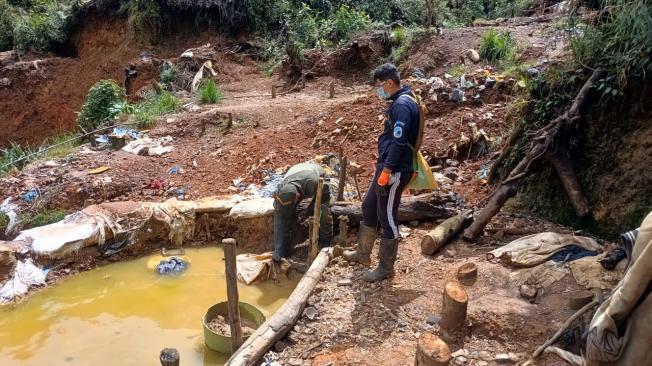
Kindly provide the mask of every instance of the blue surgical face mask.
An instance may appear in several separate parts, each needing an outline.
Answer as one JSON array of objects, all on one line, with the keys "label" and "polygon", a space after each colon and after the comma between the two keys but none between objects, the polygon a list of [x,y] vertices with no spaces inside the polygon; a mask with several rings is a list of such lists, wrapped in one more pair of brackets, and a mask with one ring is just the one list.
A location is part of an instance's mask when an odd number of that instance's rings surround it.
[{"label": "blue surgical face mask", "polygon": [[377,88],[377,94],[383,99],[389,99],[390,97],[389,93],[385,92],[385,91],[382,86]]}]

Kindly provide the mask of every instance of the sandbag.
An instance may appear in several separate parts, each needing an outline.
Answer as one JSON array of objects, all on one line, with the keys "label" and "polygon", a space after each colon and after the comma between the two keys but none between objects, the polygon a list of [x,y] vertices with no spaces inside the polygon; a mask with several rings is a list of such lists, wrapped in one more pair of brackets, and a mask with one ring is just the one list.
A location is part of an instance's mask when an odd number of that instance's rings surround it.
[{"label": "sandbag", "polygon": [[[268,252],[259,255],[247,253],[238,255],[236,258],[237,268],[237,276],[238,280],[248,285],[258,281],[265,281],[271,278],[273,261],[272,256],[272,252]],[[287,274],[291,267],[290,263],[286,259],[281,259],[281,272]]]}]

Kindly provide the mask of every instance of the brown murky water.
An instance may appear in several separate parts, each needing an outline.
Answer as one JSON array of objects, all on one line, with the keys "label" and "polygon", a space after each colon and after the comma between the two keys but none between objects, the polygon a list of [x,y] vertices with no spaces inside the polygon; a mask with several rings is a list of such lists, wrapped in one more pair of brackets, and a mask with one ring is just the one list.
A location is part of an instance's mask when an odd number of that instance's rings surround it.
[{"label": "brown murky water", "polygon": [[[54,286],[41,291],[13,309],[0,309],[0,365],[68,366],[75,365],[109,365],[113,366],[132,365],[159,365],[158,355],[161,348],[172,347],[179,349],[182,365],[220,365],[228,358],[206,348],[203,343],[201,319],[209,305],[226,300],[223,253],[220,248],[187,249],[186,254],[191,260],[191,265],[183,274],[176,276],[161,276],[146,267],[149,257],[113,264],[64,279]],[[278,285],[271,282],[253,286],[239,285],[240,300],[257,305],[267,317],[274,313],[285,301],[300,278],[295,274],[292,279],[284,281]]]}]

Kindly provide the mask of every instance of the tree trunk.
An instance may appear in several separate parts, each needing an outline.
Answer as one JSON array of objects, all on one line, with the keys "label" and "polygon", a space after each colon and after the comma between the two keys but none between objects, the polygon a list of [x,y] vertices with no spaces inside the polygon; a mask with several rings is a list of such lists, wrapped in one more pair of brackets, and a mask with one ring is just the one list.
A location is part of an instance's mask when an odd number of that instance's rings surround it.
[{"label": "tree trunk", "polygon": [[580,218],[584,218],[591,212],[587,200],[584,196],[578,179],[573,169],[567,149],[563,145],[557,148],[557,152],[553,154],[549,153],[546,154],[546,160],[552,164],[556,170],[561,180],[566,193],[576,213]]},{"label": "tree trunk", "polygon": [[448,366],[451,358],[449,347],[443,340],[430,333],[424,333],[419,337],[418,341],[414,366]]},{"label": "tree trunk", "polygon": [[443,295],[443,299],[441,319],[440,323],[441,327],[448,331],[452,331],[461,327],[465,324],[465,322],[467,311],[468,297],[465,289],[458,281],[451,281],[446,283]]},{"label": "tree trunk", "polygon": [[[476,241],[490,220],[502,207],[506,200],[515,195],[521,183],[531,172],[534,166],[538,164],[547,154],[565,141],[559,141],[578,127],[582,112],[587,103],[592,88],[602,74],[602,70],[595,70],[582,87],[568,110],[563,114],[538,131],[532,139],[528,153],[510,173],[490,197],[486,205],[479,213],[472,224],[464,231],[463,238],[469,241]],[[575,186],[570,182],[571,187],[579,187],[579,183]]]},{"label": "tree trunk", "polygon": [[[453,210],[443,206],[444,203],[450,201],[450,198],[434,193],[429,193],[422,195],[402,198],[399,208],[398,217],[399,222],[407,222],[417,220],[449,218],[457,213]],[[349,217],[350,223],[359,223],[362,219],[362,209],[360,201],[355,203],[337,203],[330,208],[333,215],[338,216],[344,215]]]},{"label": "tree trunk", "polygon": [[470,220],[472,214],[472,210],[466,210],[457,215],[446,220],[440,224],[433,230],[424,235],[421,242],[421,252],[426,255],[431,255],[435,253],[459,233]]},{"label": "tree trunk", "polygon": [[230,357],[224,366],[247,366],[258,365],[258,362],[267,351],[292,328],[302,313],[308,298],[319,281],[329,261],[329,250],[326,248],[321,251],[288,299],[276,313],[257,329],[243,345]]},{"label": "tree trunk", "polygon": [[458,268],[457,274],[457,278],[463,285],[468,286],[472,286],[476,282],[477,276],[477,265],[469,262],[464,264]]}]

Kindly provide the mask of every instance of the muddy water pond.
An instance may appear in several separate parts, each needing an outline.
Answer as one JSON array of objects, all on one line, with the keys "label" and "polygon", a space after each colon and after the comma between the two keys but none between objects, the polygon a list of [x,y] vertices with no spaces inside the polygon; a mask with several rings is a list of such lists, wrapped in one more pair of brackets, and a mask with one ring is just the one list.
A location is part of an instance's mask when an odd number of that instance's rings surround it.
[{"label": "muddy water pond", "polygon": [[[179,349],[182,365],[221,365],[227,357],[206,348],[203,343],[202,318],[205,312],[212,304],[226,300],[223,254],[221,248],[188,249],[185,254],[192,260],[189,268],[180,275],[159,275],[147,267],[148,257],[112,264],[60,280],[56,285],[42,290],[23,303],[12,308],[0,309],[0,365],[68,366],[77,365],[159,365],[158,355],[161,348],[172,347]],[[300,278],[296,274],[276,285],[272,282],[250,286],[239,284],[240,300],[256,305],[268,317],[280,307],[291,293]]]}]

